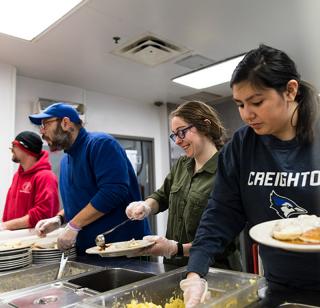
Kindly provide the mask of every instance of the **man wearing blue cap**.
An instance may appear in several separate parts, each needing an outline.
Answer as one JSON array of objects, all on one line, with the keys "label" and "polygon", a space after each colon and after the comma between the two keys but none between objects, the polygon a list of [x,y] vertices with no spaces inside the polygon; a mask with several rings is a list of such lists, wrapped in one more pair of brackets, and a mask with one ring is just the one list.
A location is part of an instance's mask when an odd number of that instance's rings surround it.
[{"label": "man wearing blue cap", "polygon": [[[125,212],[126,205],[141,198],[137,181],[133,168],[125,152],[117,141],[111,136],[105,133],[89,132],[82,126],[82,121],[74,108],[64,103],[56,103],[46,108],[42,113],[28,116],[32,123],[40,126],[42,137],[48,144],[51,151],[64,150],[65,154],[61,161],[59,186],[63,204],[63,208],[56,217],[39,221],[36,227],[36,231],[39,236],[44,236],[48,233],[60,227],[64,221],[68,223],[58,239],[58,249],[67,250],[76,243],[78,254],[83,254],[87,248],[94,246],[96,236],[127,219]],[[150,234],[148,222],[144,221],[131,221],[124,225],[116,231],[108,235],[107,242],[113,242],[129,240],[133,238],[140,239],[145,235]]]}]

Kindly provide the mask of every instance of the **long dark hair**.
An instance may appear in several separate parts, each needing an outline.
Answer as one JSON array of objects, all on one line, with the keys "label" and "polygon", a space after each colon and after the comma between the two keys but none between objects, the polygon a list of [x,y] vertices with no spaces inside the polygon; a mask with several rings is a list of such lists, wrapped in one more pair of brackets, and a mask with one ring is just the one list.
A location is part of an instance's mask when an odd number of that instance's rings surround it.
[{"label": "long dark hair", "polygon": [[202,102],[198,101],[188,101],[179,106],[176,110],[172,111],[170,115],[171,118],[176,116],[181,118],[188,123],[192,124],[196,127],[199,132],[210,139],[214,143],[218,150],[222,147],[224,143],[225,133],[225,129],[214,108]]},{"label": "long dark hair", "polygon": [[294,62],[287,54],[280,50],[261,44],[258,48],[250,51],[238,65],[234,71],[230,83],[230,87],[243,81],[247,81],[253,86],[260,89],[267,88],[271,88],[275,90],[281,95],[286,91],[288,82],[293,79],[297,81],[299,85],[297,94],[295,99],[298,104],[296,111],[298,112],[298,118],[296,126],[296,136],[299,143],[303,144],[312,143],[314,136],[314,124],[318,114],[319,101],[319,97],[313,86],[300,79],[300,75],[297,70]]}]

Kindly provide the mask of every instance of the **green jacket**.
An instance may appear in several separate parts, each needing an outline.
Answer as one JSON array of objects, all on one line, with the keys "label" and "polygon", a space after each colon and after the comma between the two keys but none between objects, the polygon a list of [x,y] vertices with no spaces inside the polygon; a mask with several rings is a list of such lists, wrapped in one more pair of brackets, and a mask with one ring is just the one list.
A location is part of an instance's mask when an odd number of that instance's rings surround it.
[{"label": "green jacket", "polygon": [[[181,157],[173,167],[167,176],[161,188],[148,197],[157,200],[159,204],[159,213],[168,209],[168,219],[166,237],[177,241],[181,243],[188,243],[193,241],[203,212],[207,205],[209,196],[213,188],[217,166],[219,152],[212,156],[203,167],[194,174],[195,160],[185,156]],[[238,238],[235,241],[230,244],[222,255],[216,257],[214,267],[237,270],[241,270],[240,257],[238,249]],[[169,259],[164,258],[164,262],[180,266],[186,265],[188,261],[188,257],[173,257]]]},{"label": "green jacket", "polygon": [[217,166],[218,152],[199,170],[194,174],[194,160],[185,156],[181,157],[173,167],[164,182],[161,188],[148,197],[155,199],[159,204],[159,212],[169,209],[166,237],[184,243],[192,242],[194,238],[201,216],[207,204],[208,199],[213,186]]}]

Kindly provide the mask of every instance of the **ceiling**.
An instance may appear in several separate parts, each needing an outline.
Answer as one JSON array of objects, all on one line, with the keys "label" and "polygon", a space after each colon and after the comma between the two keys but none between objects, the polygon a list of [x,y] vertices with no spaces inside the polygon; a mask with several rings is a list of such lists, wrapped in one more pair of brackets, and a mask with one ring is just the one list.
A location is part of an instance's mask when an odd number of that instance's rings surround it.
[{"label": "ceiling", "polygon": [[[80,87],[89,90],[132,99],[142,103],[167,102],[180,102],[182,97],[202,91],[207,91],[223,96],[231,95],[229,87],[225,84],[202,90],[196,90],[171,82],[172,78],[192,70],[174,63],[190,55],[200,55],[217,61],[243,53],[263,43],[285,50],[296,62],[303,78],[320,87],[320,61],[319,22],[320,1],[316,0],[103,0],[89,0],[76,11],[34,42],[28,42],[0,34],[0,61],[16,66],[19,75]],[[178,45],[186,48],[190,51],[167,62],[153,67],[111,54],[111,50],[149,31]],[[121,37],[117,45],[112,38],[116,36]]]}]

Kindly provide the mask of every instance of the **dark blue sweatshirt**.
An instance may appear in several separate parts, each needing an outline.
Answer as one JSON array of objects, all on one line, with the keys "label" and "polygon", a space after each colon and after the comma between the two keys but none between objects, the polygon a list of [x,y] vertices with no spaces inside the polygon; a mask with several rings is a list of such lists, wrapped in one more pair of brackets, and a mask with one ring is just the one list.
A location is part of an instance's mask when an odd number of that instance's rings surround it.
[{"label": "dark blue sweatshirt", "polygon": [[[295,217],[301,214],[314,214],[320,216],[320,152],[319,135],[317,135],[313,144],[303,146],[299,145],[296,139],[289,141],[281,141],[272,136],[258,136],[250,127],[243,127],[236,132],[231,140],[223,149],[219,157],[216,181],[206,209],[202,217],[190,254],[188,271],[196,272],[202,275],[206,274],[217,253],[221,253],[226,244],[243,229],[244,225],[248,223],[250,227],[263,222],[282,218]],[[320,290],[320,253],[312,253],[292,252],[260,245],[260,253],[263,263],[266,278],[270,281],[292,287]]]},{"label": "dark blue sweatshirt", "polygon": [[[89,133],[82,127],[73,145],[67,151],[61,162],[60,181],[60,189],[66,220],[69,221],[90,202],[96,210],[106,214],[97,220],[86,226],[79,233],[77,239],[77,245],[78,253],[82,254],[88,248],[95,246],[95,237],[100,234],[127,219],[125,209],[128,204],[133,201],[141,200],[137,179],[132,166],[123,149],[117,141],[111,136],[104,133]],[[140,239],[145,235],[151,234],[147,220],[129,222],[107,236],[107,242],[114,242],[135,239]]]}]

